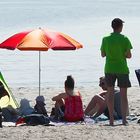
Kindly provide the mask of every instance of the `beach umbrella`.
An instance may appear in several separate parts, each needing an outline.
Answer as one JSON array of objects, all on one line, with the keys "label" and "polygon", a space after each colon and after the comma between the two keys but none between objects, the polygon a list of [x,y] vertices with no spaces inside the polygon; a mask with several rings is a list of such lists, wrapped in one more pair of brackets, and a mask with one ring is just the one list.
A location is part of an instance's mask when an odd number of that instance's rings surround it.
[{"label": "beach umbrella", "polygon": [[40,96],[40,88],[41,80],[40,82],[41,64],[41,53],[40,51],[48,51],[48,49],[57,50],[75,50],[83,47],[81,44],[69,36],[63,33],[54,31],[52,30],[47,29],[43,29],[39,28],[40,29],[36,29],[27,31],[20,32],[16,34],[13,35],[4,41],[0,44],[0,48],[12,50],[18,49],[22,51],[39,51],[39,94]]}]

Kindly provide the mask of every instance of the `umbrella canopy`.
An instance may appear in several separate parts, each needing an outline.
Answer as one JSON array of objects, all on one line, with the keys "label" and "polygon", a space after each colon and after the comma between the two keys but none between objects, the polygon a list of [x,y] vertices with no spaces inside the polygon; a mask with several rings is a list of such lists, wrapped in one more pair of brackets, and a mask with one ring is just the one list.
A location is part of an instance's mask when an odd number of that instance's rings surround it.
[{"label": "umbrella canopy", "polygon": [[25,51],[39,51],[39,96],[40,94],[40,64],[40,51],[48,51],[48,49],[59,50],[73,50],[78,49],[83,47],[81,44],[69,36],[63,33],[50,30],[46,29],[47,30],[43,29],[39,28],[40,29],[31,30],[17,33],[7,39],[0,44],[0,48],[12,50],[17,49]]},{"label": "umbrella canopy", "polygon": [[52,31],[52,30],[34,29],[36,30],[32,30],[18,33],[10,37],[0,44],[0,48],[4,48],[13,50],[17,48],[17,49],[22,50],[40,51],[47,51],[48,49],[59,50],[74,50],[80,48],[82,48],[82,45],[80,43],[73,39],[69,36],[65,34],[58,32]]}]

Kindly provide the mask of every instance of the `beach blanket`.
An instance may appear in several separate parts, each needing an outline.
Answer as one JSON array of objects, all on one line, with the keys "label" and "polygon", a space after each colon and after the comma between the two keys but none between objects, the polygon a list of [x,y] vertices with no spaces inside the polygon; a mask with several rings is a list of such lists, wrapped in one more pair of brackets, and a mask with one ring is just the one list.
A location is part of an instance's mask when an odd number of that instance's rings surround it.
[{"label": "beach blanket", "polygon": [[15,127],[15,122],[2,122],[2,126],[7,127]]},{"label": "beach blanket", "polygon": [[74,125],[81,124],[82,125],[87,124],[91,124],[92,125],[99,122],[108,121],[108,118],[104,115],[100,115],[100,116],[95,119],[95,118],[90,117],[86,116],[84,119],[84,121],[70,122],[63,121],[59,121],[51,120],[50,123],[56,126],[70,125]]},{"label": "beach blanket", "polygon": [[[102,125],[109,124],[109,120],[108,119],[105,115],[102,115],[96,118],[96,119],[91,117],[87,117],[87,115],[84,120],[85,121],[72,122],[68,122],[52,121],[50,119],[50,123],[47,125],[45,126],[62,126],[77,125],[94,125],[98,124]],[[137,124],[135,123],[140,123],[140,118],[137,116],[133,115],[129,115],[127,118],[127,120],[129,124],[133,123]],[[15,122],[3,122],[2,125],[4,127],[8,127],[23,126],[28,124],[24,123],[23,123],[19,125],[18,124],[17,126]],[[116,120],[115,119],[115,124],[121,124],[122,122],[122,120],[120,119]]]},{"label": "beach blanket", "polygon": [[[84,121],[72,122],[66,122],[54,121],[50,121],[50,125],[51,124],[55,126],[59,126],[72,125],[79,125],[77,124],[82,125],[86,124],[89,125],[96,125],[94,124],[104,125],[109,124],[109,120],[106,116],[102,114],[103,115],[98,116],[100,117],[94,118],[86,116],[84,119]],[[127,120],[129,124],[133,123],[137,123],[138,119],[138,117],[134,115],[129,115],[127,118]],[[120,119],[116,120],[115,119],[115,124],[122,124],[122,120]]]}]

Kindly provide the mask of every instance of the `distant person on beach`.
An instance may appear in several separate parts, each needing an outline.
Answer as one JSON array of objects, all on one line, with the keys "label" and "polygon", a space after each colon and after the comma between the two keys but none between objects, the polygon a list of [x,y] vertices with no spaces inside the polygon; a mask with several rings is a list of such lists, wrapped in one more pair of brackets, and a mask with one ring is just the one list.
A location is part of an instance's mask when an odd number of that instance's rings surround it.
[{"label": "distant person on beach", "polygon": [[123,26],[124,21],[118,18],[114,18],[116,19],[113,19],[111,25],[113,29],[113,32],[109,35],[103,38],[101,48],[101,55],[102,57],[106,57],[105,70],[104,69],[105,74],[105,78],[107,83],[107,93],[108,91],[107,98],[107,103],[109,111],[110,121],[110,125],[114,125],[114,119],[113,115],[114,105],[114,88],[116,80],[117,78],[118,84],[119,89],[120,87],[121,101],[122,120],[122,122],[125,126],[127,123],[126,117],[128,100],[127,97],[127,88],[132,86],[131,85],[129,78],[129,67],[128,69],[126,58],[131,58],[131,51],[132,47],[131,43],[127,37],[121,34]]},{"label": "distant person on beach", "polygon": [[[59,119],[59,115],[61,117],[60,120],[72,122],[79,121],[83,120],[84,114],[83,110],[83,106],[81,96],[79,90],[78,92],[74,91],[74,88],[75,82],[72,76],[67,76],[67,80],[66,78],[64,85],[65,89],[65,92],[61,93],[58,95],[52,98],[53,101],[55,101],[55,108],[52,110],[51,115],[55,114],[53,115]],[[54,110],[54,114],[53,112]]]},{"label": "distant person on beach", "polygon": [[[101,93],[94,96],[89,103],[85,110],[85,115],[88,116],[95,118],[101,115],[102,114],[103,114],[109,118],[109,113],[108,111],[106,97],[107,99],[107,85],[105,79],[105,77],[100,77],[99,82],[99,86],[102,88],[104,92],[101,92]],[[122,118],[121,111],[121,107],[120,103],[121,101],[120,96],[120,92],[117,90],[115,90],[114,93],[114,110],[113,115],[115,119],[120,119]],[[127,114],[128,112],[128,104],[127,106]]]}]

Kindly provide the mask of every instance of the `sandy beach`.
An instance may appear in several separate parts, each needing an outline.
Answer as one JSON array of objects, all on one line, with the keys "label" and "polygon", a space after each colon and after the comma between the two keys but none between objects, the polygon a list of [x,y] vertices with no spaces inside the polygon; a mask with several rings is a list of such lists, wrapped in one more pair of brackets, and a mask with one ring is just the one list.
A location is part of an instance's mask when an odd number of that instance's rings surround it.
[{"label": "sandy beach", "polygon": [[[140,111],[140,105],[139,101],[140,97],[139,91],[140,93],[140,88],[138,87],[131,87],[128,91],[128,96],[130,112],[131,115],[135,116],[135,120],[128,120],[129,124],[130,125],[126,126],[121,125],[121,121],[115,121],[115,126],[111,127],[112,126],[108,126],[108,120],[106,121],[97,121],[97,122],[93,124],[88,123],[74,124],[65,125],[47,126],[20,126],[16,127],[12,126],[8,127],[9,126],[5,126],[2,128],[0,128],[0,139],[3,140],[29,140],[27,139],[33,140],[35,139],[40,140],[44,139],[55,140],[55,139],[62,140],[74,139],[75,140],[85,140],[83,139],[92,140],[113,140],[111,139],[118,140],[118,139],[122,140],[126,139],[129,140],[133,139],[134,140],[138,140],[140,137],[140,127],[137,121],[139,119]],[[20,88],[16,89],[11,89],[18,102],[22,99],[25,98],[29,99],[30,101],[31,106],[34,106],[35,102],[34,98],[38,95],[38,91],[39,90],[30,88],[31,89],[25,88]],[[49,113],[53,106],[53,102],[51,100],[52,97],[56,94],[64,90],[62,89],[45,88],[41,90],[41,94],[45,96],[46,102],[46,107]],[[89,89],[89,90],[82,88],[78,90],[80,90],[83,98],[83,102],[85,106],[86,106],[89,101],[92,97],[94,95],[100,92],[102,90],[99,88]]]}]

